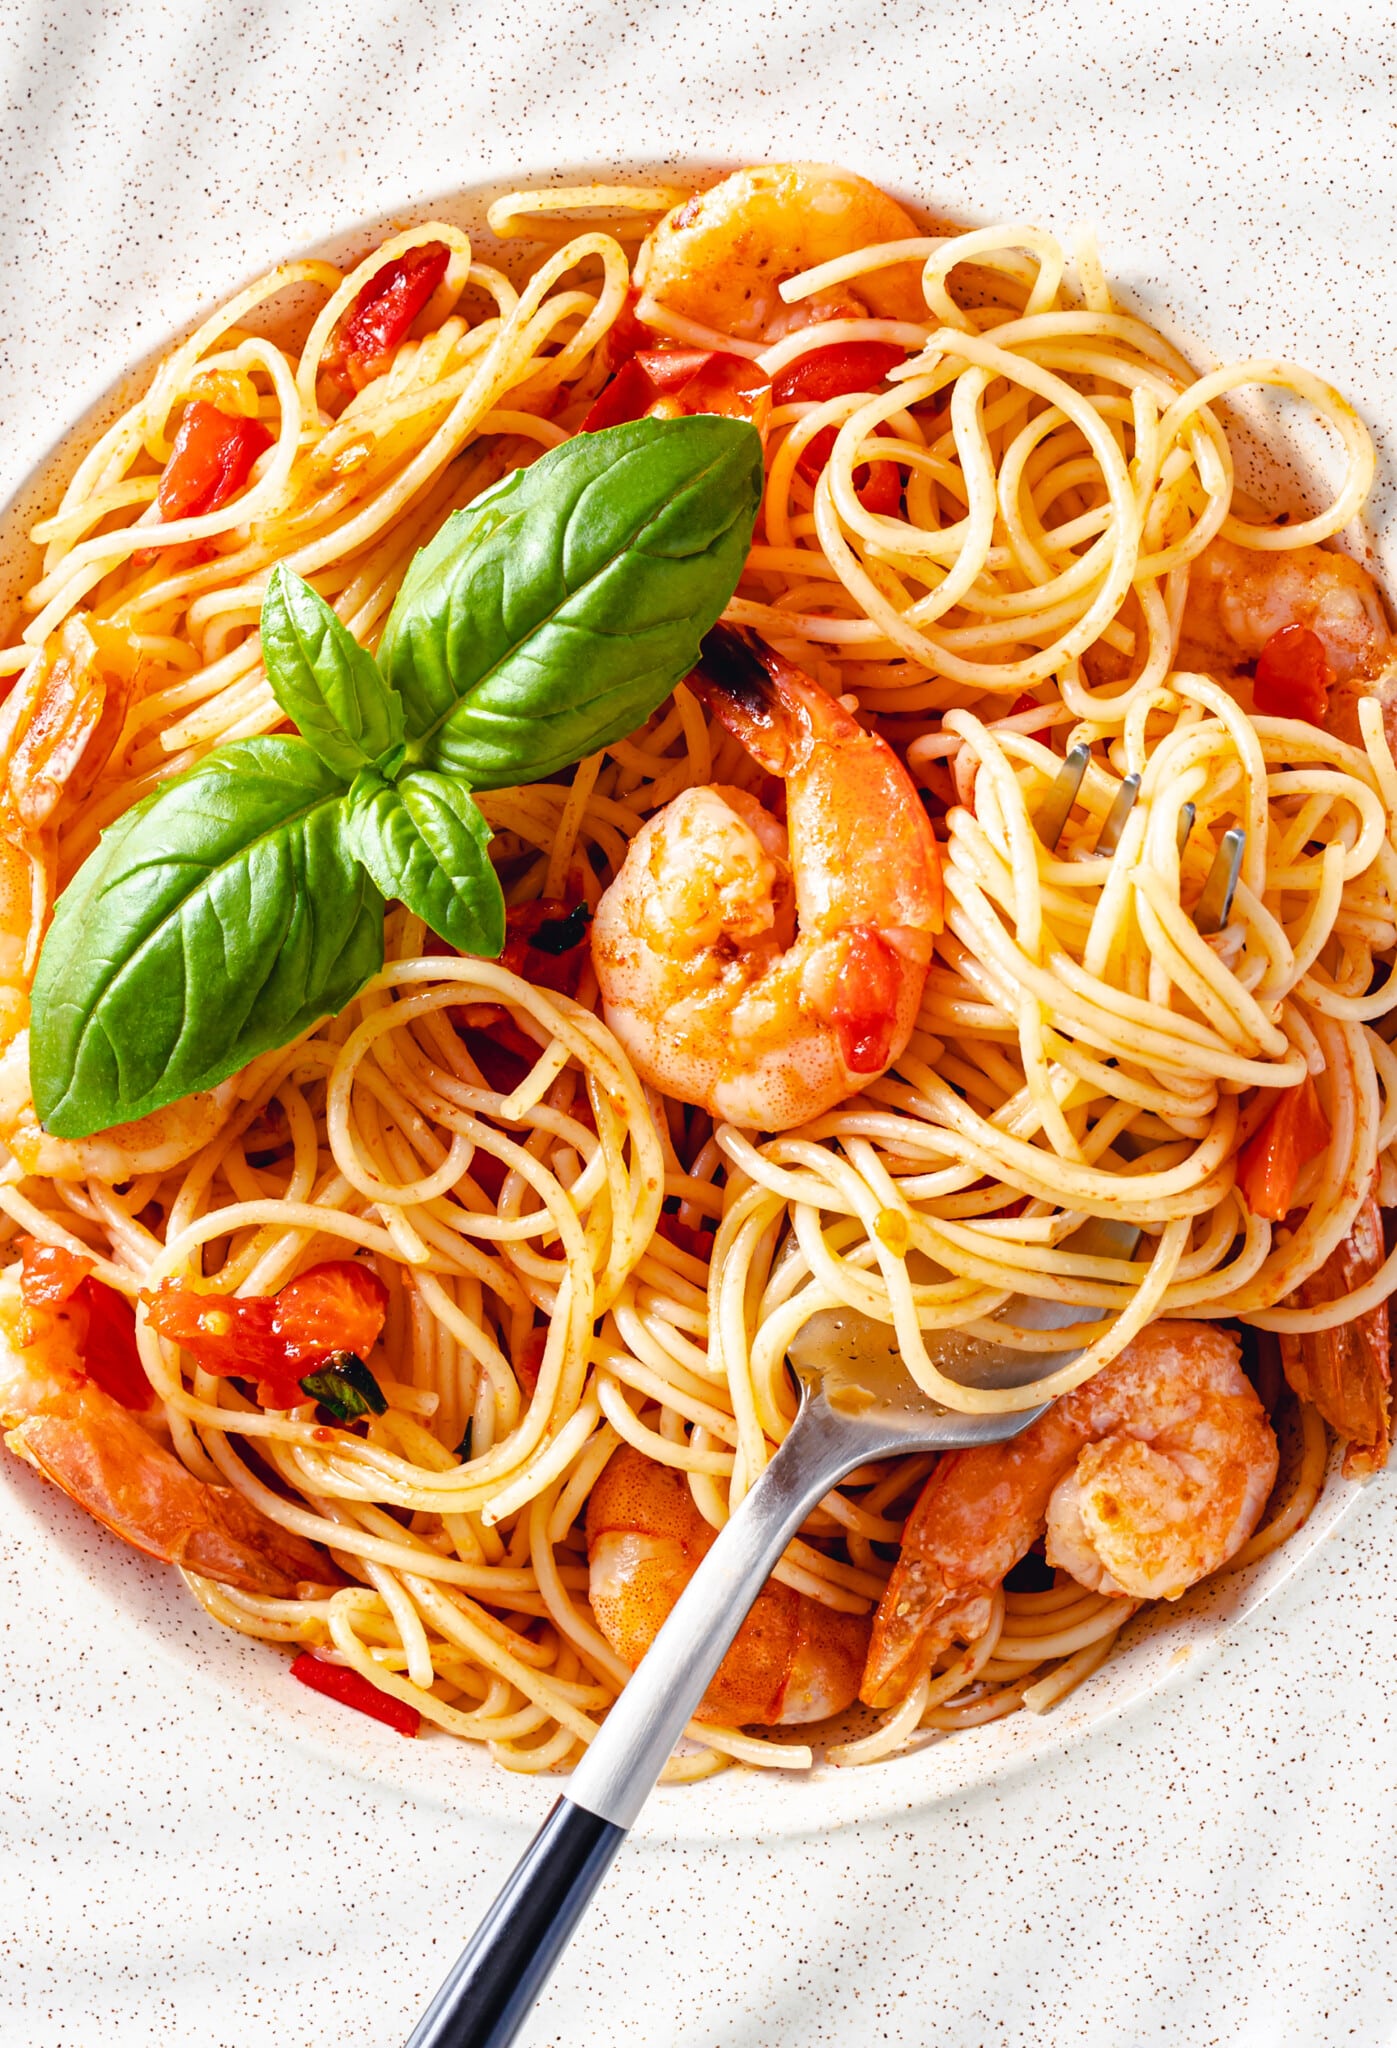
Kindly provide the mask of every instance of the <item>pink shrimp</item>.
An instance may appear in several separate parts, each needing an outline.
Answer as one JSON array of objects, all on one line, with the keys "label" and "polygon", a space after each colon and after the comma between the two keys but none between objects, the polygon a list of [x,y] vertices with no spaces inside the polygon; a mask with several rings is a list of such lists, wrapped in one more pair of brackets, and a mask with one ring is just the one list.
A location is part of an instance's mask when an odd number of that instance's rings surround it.
[{"label": "pink shrimp", "polygon": [[1356,706],[1363,697],[1375,696],[1382,705],[1390,739],[1397,738],[1397,645],[1373,576],[1353,559],[1328,547],[1306,546],[1280,551],[1252,550],[1220,537],[1213,540],[1191,568],[1177,666],[1230,677],[1251,669],[1273,635],[1288,625],[1304,626],[1318,637],[1333,678],[1325,724],[1337,737],[1362,745]]},{"label": "pink shrimp", "polygon": [[[633,1670],[639,1663],[716,1535],[697,1510],[683,1475],[626,1445],[613,1456],[590,1494],[587,1517],[590,1606],[604,1637]],[[706,1694],[696,1718],[731,1725],[788,1725],[821,1720],[844,1710],[855,1698],[868,1637],[868,1617],[833,1610],[771,1579],[758,1596]]]},{"label": "pink shrimp", "polygon": [[904,1529],[902,1551],[875,1620],[860,1695],[869,1706],[895,1705],[952,1642],[971,1642],[987,1628],[995,1589],[1046,1528],[1046,1558],[1093,1592],[1171,1601],[1224,1563],[1252,1534],[1274,1484],[1278,1461],[1275,1437],[1260,1400],[1240,1368],[1236,1339],[1213,1325],[1161,1321],[1147,1329],[1116,1360],[1058,1402],[1016,1439],[944,1457],[929,1479]]},{"label": "pink shrimp", "polygon": [[784,826],[745,791],[723,785],[689,789],[645,823],[597,909],[591,942],[607,1020],[645,1079],[672,1097],[704,1106],[714,1117],[768,1130],[787,1129],[819,1115],[889,1068],[906,1045],[915,1020],[943,907],[939,852],[915,786],[891,748],[783,658],[726,628],[707,639],[695,686],[762,767],[785,782],[787,820]]},{"label": "pink shrimp", "polygon": [[197,1479],[158,1439],[162,1413],[158,1402],[139,1414],[101,1388],[87,1371],[83,1350],[85,1309],[75,1297],[46,1306],[26,1306],[21,1295],[17,1268],[0,1275],[0,1421],[6,1446],[114,1534],[146,1555],[256,1594],[291,1599],[301,1583],[331,1584],[337,1576],[328,1561],[308,1542],[275,1526],[232,1489]]}]

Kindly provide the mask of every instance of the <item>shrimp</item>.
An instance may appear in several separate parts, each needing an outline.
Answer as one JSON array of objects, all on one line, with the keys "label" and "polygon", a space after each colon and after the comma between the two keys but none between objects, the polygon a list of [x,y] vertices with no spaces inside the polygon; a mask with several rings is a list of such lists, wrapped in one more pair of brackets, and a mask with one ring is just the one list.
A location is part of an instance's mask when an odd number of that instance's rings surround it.
[{"label": "shrimp", "polygon": [[830,303],[807,301],[789,309],[780,298],[778,284],[792,275],[871,245],[915,238],[922,231],[901,206],[865,179],[829,165],[801,162],[744,168],[680,204],[658,223],[638,255],[634,279],[642,295],[682,318],[739,339],[772,341],[794,326],[840,314],[926,323],[929,317],[917,263],[905,262],[862,275],[852,287],[841,285]]},{"label": "shrimp", "polygon": [[[1391,1443],[1389,1310],[1386,1301],[1351,1322],[1333,1329],[1280,1337],[1280,1352],[1286,1379],[1295,1393],[1312,1404],[1348,1446],[1343,1467],[1346,1476],[1365,1476],[1384,1467]],[[1298,1288],[1293,1304],[1308,1308],[1340,1297],[1360,1287],[1378,1271],[1385,1257],[1382,1214],[1371,1193],[1360,1209],[1352,1230],[1319,1270]]]},{"label": "shrimp", "polygon": [[1290,624],[1303,625],[1318,636],[1334,678],[1325,723],[1334,736],[1362,746],[1357,707],[1363,696],[1379,698],[1390,739],[1397,740],[1397,646],[1378,589],[1368,571],[1348,556],[1319,545],[1262,552],[1215,537],[1191,568],[1177,666],[1231,677],[1252,666],[1273,634]]},{"label": "shrimp", "polygon": [[233,1096],[231,1083],[92,1138],[78,1141],[51,1138],[37,1121],[29,1086],[29,991],[57,893],[59,831],[93,787],[117,745],[136,683],[138,652],[125,634],[78,613],[56,631],[0,709],[0,1138],[26,1173],[64,1180],[94,1178],[116,1183],[143,1172],[165,1170],[191,1156],[218,1131]]},{"label": "shrimp", "polygon": [[749,794],[729,785],[688,789],[645,823],[595,912],[591,944],[608,1023],[645,1079],[669,1096],[705,1107],[715,1118],[766,1130],[783,1130],[815,1118],[886,1070],[904,1049],[915,1021],[942,909],[940,854],[916,788],[892,750],[783,658],[721,627],[708,637],[694,685],[762,767],[785,781],[785,827]]},{"label": "shrimp", "polygon": [[[716,1535],[697,1510],[683,1475],[624,1445],[611,1459],[590,1494],[587,1516],[590,1605],[604,1637],[632,1670],[636,1668]],[[770,1579],[762,1589],[707,1691],[695,1718],[730,1725],[790,1725],[821,1720],[843,1711],[855,1699],[868,1637],[868,1616],[835,1611]]]},{"label": "shrimp", "polygon": [[160,1407],[142,1417],[102,1389],[87,1371],[82,1348],[86,1312],[75,1298],[49,1306],[25,1306],[16,1268],[0,1275],[0,1421],[6,1446],[113,1533],[146,1555],[255,1594],[291,1599],[303,1584],[325,1585],[336,1577],[327,1560],[308,1542],[275,1526],[232,1489],[198,1480],[158,1439]]},{"label": "shrimp", "polygon": [[917,1501],[904,1531],[902,1551],[875,1618],[860,1697],[871,1706],[895,1705],[953,1641],[972,1642],[987,1628],[995,1589],[1046,1527],[1046,1559],[1097,1593],[1172,1600],[1225,1562],[1253,1532],[1274,1484],[1278,1463],[1276,1439],[1261,1402],[1240,1368],[1236,1339],[1212,1325],[1163,1322],[1154,1324],[1090,1380],[1064,1397],[1014,1440],[943,1457]]}]

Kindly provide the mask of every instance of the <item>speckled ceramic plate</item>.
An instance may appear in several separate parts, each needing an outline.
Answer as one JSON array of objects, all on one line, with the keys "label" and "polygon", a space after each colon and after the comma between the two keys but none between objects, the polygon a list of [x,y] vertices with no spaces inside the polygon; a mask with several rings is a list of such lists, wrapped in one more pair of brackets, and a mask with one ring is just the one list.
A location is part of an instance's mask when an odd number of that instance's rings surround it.
[{"label": "speckled ceramic plate", "polygon": [[[1142,1615],[1108,1664],[1056,1710],[1040,1718],[1023,1712],[991,1726],[922,1740],[918,1748],[875,1766],[840,1770],[820,1764],[812,1773],[729,1772],[708,1783],[659,1794],[641,1825],[667,1837],[727,1838],[811,1829],[900,1811],[1025,1768],[1130,1705],[1188,1676],[1228,1627],[1270,1597],[1338,1521],[1356,1492],[1333,1474],[1309,1525],[1281,1551],[1248,1570],[1197,1591],[1177,1607]],[[96,1597],[119,1608],[137,1634],[225,1699],[235,1696],[273,1739],[329,1749],[323,1707],[286,1683],[283,1655],[223,1630],[183,1597],[177,1581],[87,1525],[66,1502],[8,1466],[0,1476],[0,1516],[19,1527],[40,1571],[79,1561]],[[507,1816],[530,1794],[477,1750],[438,1736],[410,1746],[386,1731],[356,1720],[350,1733],[334,1727],[334,1754],[382,1784],[418,1793],[449,1787],[483,1813]],[[1209,332],[1209,309],[1187,274],[1141,275],[1107,219],[1103,224],[1107,257],[1127,303],[1144,312],[1202,363],[1232,347],[1279,353],[1258,312],[1245,324],[1245,342]],[[147,366],[113,360],[111,388],[23,482],[0,526],[0,573],[8,590],[33,575],[33,552],[22,538],[36,505],[51,500],[78,456]],[[1319,431],[1262,400],[1247,414],[1254,475],[1273,503],[1298,505],[1322,486],[1330,454]],[[910,167],[857,162],[909,201],[971,222],[992,217],[967,179],[916,180]],[[494,257],[484,230],[484,209],[500,179],[415,201],[407,216],[458,219]],[[223,276],[215,295],[228,296],[254,271],[303,250],[272,241]],[[342,257],[389,223],[345,222],[316,251]],[[153,302],[143,323],[151,340],[142,357],[160,354],[176,335]],[[504,184],[554,172],[550,162],[510,164]],[[703,179],[708,159],[665,163],[664,174]],[[569,175],[615,172],[616,162],[570,164]],[[1064,210],[1057,204],[1037,208],[1037,217],[1062,228]],[[655,161],[627,159],[624,168],[653,173]]]}]

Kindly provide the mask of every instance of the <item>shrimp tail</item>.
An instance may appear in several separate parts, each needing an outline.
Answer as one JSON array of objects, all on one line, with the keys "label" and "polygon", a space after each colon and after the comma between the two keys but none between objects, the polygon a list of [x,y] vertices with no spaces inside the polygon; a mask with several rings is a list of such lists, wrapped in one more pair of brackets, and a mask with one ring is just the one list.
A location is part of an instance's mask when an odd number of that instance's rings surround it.
[{"label": "shrimp tail", "polygon": [[[1348,1446],[1343,1468],[1346,1477],[1366,1476],[1384,1467],[1392,1441],[1389,1306],[1386,1302],[1338,1328],[1280,1337],[1280,1350],[1285,1377],[1295,1394],[1312,1404]],[[1297,1297],[1300,1306],[1310,1307],[1345,1296],[1363,1285],[1381,1267],[1385,1255],[1381,1211],[1371,1194],[1359,1211],[1352,1230],[1316,1274],[1300,1286]]]},{"label": "shrimp tail", "polygon": [[270,1522],[231,1488],[208,1484],[195,1477],[127,1411],[95,1385],[71,1386],[6,1433],[5,1445],[115,1535],[146,1555],[257,1595],[291,1599],[301,1582],[334,1583],[339,1576],[316,1547]]}]

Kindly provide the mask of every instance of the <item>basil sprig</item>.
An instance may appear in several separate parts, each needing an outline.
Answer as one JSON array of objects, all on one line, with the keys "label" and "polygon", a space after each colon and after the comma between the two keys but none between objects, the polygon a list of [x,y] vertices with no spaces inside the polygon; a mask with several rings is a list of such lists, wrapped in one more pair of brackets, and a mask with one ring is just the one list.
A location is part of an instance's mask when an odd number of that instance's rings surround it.
[{"label": "basil sprig", "polygon": [[549,776],[642,723],[697,661],[700,641],[728,603],[745,559],[763,483],[760,438],[746,423],[705,415],[631,423],[563,443],[453,517],[413,561],[373,658],[307,583],[280,565],[270,577],[261,622],[268,685],[298,734],[231,742],[158,789],[108,830],[58,902],[33,985],[29,1078],[40,1121],[55,1136],[84,1137],[211,1087],[345,1006],[382,965],[384,900],[397,897],[458,951],[497,956],[506,936],[502,893],[488,854],[490,830],[469,792]]}]

